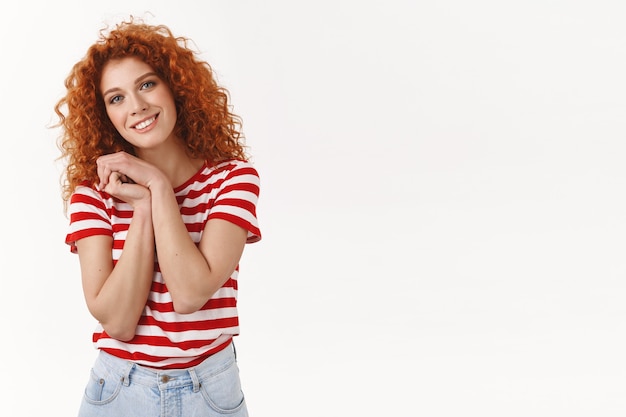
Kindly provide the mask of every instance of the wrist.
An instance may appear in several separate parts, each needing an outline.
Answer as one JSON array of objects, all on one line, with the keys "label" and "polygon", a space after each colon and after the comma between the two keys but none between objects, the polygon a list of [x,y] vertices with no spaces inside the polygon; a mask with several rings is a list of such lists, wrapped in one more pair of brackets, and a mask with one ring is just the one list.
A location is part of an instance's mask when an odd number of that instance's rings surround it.
[{"label": "wrist", "polygon": [[151,219],[152,208],[151,207],[151,198],[149,194],[149,196],[136,201],[133,205],[133,212],[134,212],[133,216],[144,216]]}]

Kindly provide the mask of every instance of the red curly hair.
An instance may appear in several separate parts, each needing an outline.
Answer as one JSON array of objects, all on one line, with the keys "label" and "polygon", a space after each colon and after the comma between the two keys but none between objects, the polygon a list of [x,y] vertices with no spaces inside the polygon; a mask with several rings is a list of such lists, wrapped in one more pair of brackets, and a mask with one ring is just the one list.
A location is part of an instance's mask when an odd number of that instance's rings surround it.
[{"label": "red curly hair", "polygon": [[155,26],[131,20],[118,23],[107,35],[105,29],[101,30],[99,40],[89,48],[85,57],[74,65],[65,82],[67,93],[53,108],[61,121],[55,126],[63,128],[58,145],[62,153],[59,159],[64,159],[67,163],[62,186],[62,197],[66,204],[77,185],[85,181],[97,183],[96,159],[101,155],[122,151],[134,154],[134,149],[116,130],[107,115],[99,86],[103,67],[110,60],[132,56],[143,60],[169,85],[174,97],[177,113],[177,121],[173,132],[186,143],[188,154],[194,158],[199,158],[211,163],[229,159],[247,160],[241,127],[241,118],[230,111],[228,91],[217,84],[211,67],[208,63],[197,58],[196,53],[188,47],[189,39],[174,36],[168,27],[161,25]]}]

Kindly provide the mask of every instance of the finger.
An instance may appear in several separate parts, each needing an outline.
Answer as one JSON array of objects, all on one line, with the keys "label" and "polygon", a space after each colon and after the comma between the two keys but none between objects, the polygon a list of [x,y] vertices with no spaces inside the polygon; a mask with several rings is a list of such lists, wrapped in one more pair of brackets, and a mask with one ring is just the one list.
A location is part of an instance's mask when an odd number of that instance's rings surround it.
[{"label": "finger", "polygon": [[102,188],[107,186],[110,182],[115,180],[115,178],[111,178],[111,177],[113,173],[109,168],[105,167],[104,167],[99,174],[100,180],[100,187]]},{"label": "finger", "polygon": [[114,172],[115,160],[114,154],[107,154],[99,157],[96,162],[97,164],[97,172],[100,179],[100,187],[103,188],[108,184],[111,179],[111,174]]},{"label": "finger", "polygon": [[124,183],[119,172],[114,171],[110,173],[108,179],[102,190],[106,192],[111,195],[117,195],[119,192],[121,187]]},{"label": "finger", "polygon": [[110,174],[110,173],[107,168],[106,164],[104,164],[102,157],[101,157],[96,160],[97,170],[97,174],[99,178],[99,185],[100,189],[104,189],[104,187],[106,187]]},{"label": "finger", "polygon": [[119,179],[121,182],[122,183],[127,183],[131,184],[134,183],[132,179],[126,175],[121,173],[119,175]]}]

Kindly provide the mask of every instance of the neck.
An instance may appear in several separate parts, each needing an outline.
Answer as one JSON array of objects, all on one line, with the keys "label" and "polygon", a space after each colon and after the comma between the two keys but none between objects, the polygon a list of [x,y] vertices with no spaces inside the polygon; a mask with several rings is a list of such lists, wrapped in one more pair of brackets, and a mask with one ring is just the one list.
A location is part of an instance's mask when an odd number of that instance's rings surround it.
[{"label": "neck", "polygon": [[183,144],[178,141],[168,141],[167,144],[157,149],[136,149],[136,153],[139,158],[159,168],[168,178],[173,187],[177,187],[185,182],[195,174],[199,170],[203,163],[202,159],[196,159],[192,158],[187,154]]}]

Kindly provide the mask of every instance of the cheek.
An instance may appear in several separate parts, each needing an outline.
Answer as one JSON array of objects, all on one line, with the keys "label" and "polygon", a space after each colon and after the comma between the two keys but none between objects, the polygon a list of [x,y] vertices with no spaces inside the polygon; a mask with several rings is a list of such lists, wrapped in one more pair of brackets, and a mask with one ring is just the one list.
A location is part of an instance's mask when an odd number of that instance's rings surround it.
[{"label": "cheek", "polygon": [[123,115],[119,112],[113,111],[107,111],[107,114],[111,122],[116,129],[119,130],[124,127],[124,119]]}]

